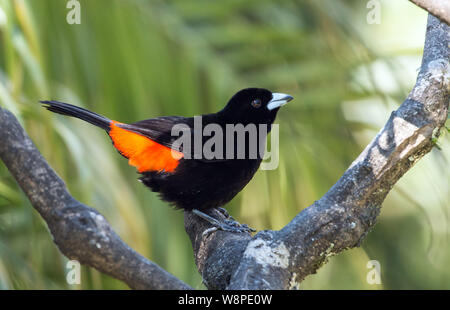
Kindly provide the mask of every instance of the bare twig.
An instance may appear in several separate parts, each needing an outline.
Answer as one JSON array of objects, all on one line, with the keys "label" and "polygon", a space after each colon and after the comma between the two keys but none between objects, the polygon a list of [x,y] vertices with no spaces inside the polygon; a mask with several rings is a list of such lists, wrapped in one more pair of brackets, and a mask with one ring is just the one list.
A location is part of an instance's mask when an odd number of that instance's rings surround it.
[{"label": "bare twig", "polygon": [[442,21],[450,25],[450,0],[408,0],[411,2],[422,8]]},{"label": "bare twig", "polygon": [[0,108],[0,157],[28,197],[33,206],[45,220],[60,251],[69,258],[78,260],[81,264],[86,264],[127,283],[131,288],[140,289],[189,289],[189,286],[185,284],[161,268],[156,264],[148,260],[126,245],[112,229],[104,217],[95,210],[75,200],[68,192],[63,182],[46,162],[22,128],[15,117],[10,112]]}]

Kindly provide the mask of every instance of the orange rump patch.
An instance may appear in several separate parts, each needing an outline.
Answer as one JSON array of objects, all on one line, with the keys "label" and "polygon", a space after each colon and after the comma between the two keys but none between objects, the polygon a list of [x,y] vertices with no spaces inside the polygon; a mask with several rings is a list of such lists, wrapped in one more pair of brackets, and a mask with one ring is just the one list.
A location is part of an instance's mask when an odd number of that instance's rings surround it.
[{"label": "orange rump patch", "polygon": [[129,159],[129,164],[137,168],[140,173],[148,171],[160,171],[173,172],[178,165],[179,161],[184,155],[182,153],[160,144],[140,134],[126,130],[117,126],[118,122],[112,121],[110,125],[111,131],[110,129],[109,134],[112,139],[114,145],[120,152],[122,154]]}]

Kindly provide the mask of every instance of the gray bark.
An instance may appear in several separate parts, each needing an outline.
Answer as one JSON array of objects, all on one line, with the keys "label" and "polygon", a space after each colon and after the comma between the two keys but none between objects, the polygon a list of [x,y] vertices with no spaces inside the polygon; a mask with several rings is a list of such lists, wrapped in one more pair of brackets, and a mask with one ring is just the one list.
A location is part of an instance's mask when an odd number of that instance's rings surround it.
[{"label": "gray bark", "polygon": [[47,163],[11,112],[0,108],[0,157],[29,199],[31,203],[46,222],[56,244],[61,252],[70,259],[74,259],[122,281],[128,284],[131,288],[140,289],[189,289],[189,286],[185,284],[161,268],[156,264],[148,260],[126,245],[114,231],[106,220],[98,211],[75,200],[68,192],[64,183]]},{"label": "gray bark", "polygon": [[[195,261],[207,287],[211,289],[292,289],[308,275],[314,273],[329,257],[349,248],[358,246],[375,223],[385,197],[400,177],[422,157],[431,150],[447,117],[450,95],[449,26],[430,15],[428,21],[426,39],[421,69],[415,86],[398,110],[394,111],[385,125],[378,134],[332,188],[319,200],[301,212],[280,231],[261,231],[254,236],[219,231],[206,236],[201,235],[210,225],[189,212],[185,212],[185,227],[194,247]],[[123,281],[135,289],[190,289],[187,285],[135,252],[122,241],[97,211],[75,200],[68,192],[64,183],[49,166],[11,113],[0,108],[0,157],[49,227],[55,242],[63,254]],[[211,210],[215,217],[222,217],[221,213]]]},{"label": "gray bark", "polygon": [[279,231],[261,231],[253,237],[246,234],[237,235],[226,232],[217,232],[205,238],[201,233],[207,226],[190,213],[185,214],[185,226],[194,247],[196,264],[208,287],[215,289],[286,289],[296,287],[306,276],[314,273],[330,256],[359,245],[375,223],[383,201],[398,179],[432,148],[447,118],[450,93],[450,41],[449,26],[429,14],[422,66],[414,88],[398,110],[394,111],[383,128],[331,189],[320,199],[297,215],[292,221]]}]

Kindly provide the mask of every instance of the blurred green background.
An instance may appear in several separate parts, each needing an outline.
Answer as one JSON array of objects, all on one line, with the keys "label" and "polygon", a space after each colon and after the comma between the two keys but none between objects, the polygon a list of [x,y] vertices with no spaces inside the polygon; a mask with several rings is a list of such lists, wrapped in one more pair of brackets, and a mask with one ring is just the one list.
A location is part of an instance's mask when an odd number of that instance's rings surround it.
[{"label": "blurred green background", "polygon": [[[100,130],[80,121],[52,114],[39,107],[37,100],[55,99],[86,107],[116,120],[128,122],[164,115],[190,116],[218,111],[234,93],[242,88],[254,86],[292,94],[296,99],[280,111],[277,121],[280,125],[280,165],[275,171],[258,171],[252,182],[226,207],[235,218],[259,230],[281,228],[300,211],[321,197],[336,181],[404,99],[413,85],[420,65],[427,14],[407,1],[381,1],[381,24],[367,24],[367,1],[313,0],[305,1],[283,0],[160,0],[81,0],[81,25],[68,25],[66,0],[0,1],[0,105],[16,115],[45,157],[66,183],[75,198],[98,209],[130,246],[195,288],[204,289],[193,261],[192,247],[183,227],[183,214],[168,207],[136,180],[138,175],[112,147],[106,135]],[[301,284],[303,289],[450,289],[449,207],[450,203],[448,162],[450,146],[448,133],[438,140],[440,150],[436,148],[403,177],[386,199],[378,223],[360,248],[350,250],[330,259],[329,263]],[[0,163],[0,289],[125,289],[127,285],[84,266],[80,285],[66,284],[66,258],[59,253],[44,222],[34,210],[4,166]],[[382,285],[371,285],[366,282],[368,260],[380,261]]]}]

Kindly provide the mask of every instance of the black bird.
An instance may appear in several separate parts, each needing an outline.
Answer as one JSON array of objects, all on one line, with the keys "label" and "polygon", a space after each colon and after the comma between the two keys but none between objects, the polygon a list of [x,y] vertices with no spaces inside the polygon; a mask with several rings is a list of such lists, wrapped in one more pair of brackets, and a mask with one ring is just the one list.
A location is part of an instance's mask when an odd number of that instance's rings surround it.
[{"label": "black bird", "polygon": [[[220,229],[231,231],[249,231],[248,227],[232,221],[221,223],[203,212],[211,208],[217,208],[226,213],[222,207],[244,188],[254,175],[262,161],[262,152],[252,152],[255,148],[264,150],[266,137],[264,131],[256,130],[256,135],[252,135],[249,126],[266,126],[268,133],[280,107],[293,99],[290,95],[276,93],[260,88],[247,88],[236,93],[222,110],[216,113],[192,117],[173,116],[152,118],[129,124],[120,123],[80,107],[57,101],[40,101],[47,109],[53,112],[81,119],[105,130],[110,137],[115,148],[143,175],[139,179],[154,192],[158,192],[161,198],[177,208],[192,211]],[[173,128],[180,128],[179,133],[185,134],[191,144],[181,143],[180,135],[173,135]],[[244,139],[239,140],[239,123],[243,129]],[[207,145],[212,145],[210,149],[214,156],[204,153]],[[208,127],[214,130],[215,135],[204,133]],[[212,137],[218,139],[214,145],[211,141]],[[235,131],[226,131],[234,126]],[[216,131],[223,131],[219,135]]]}]

